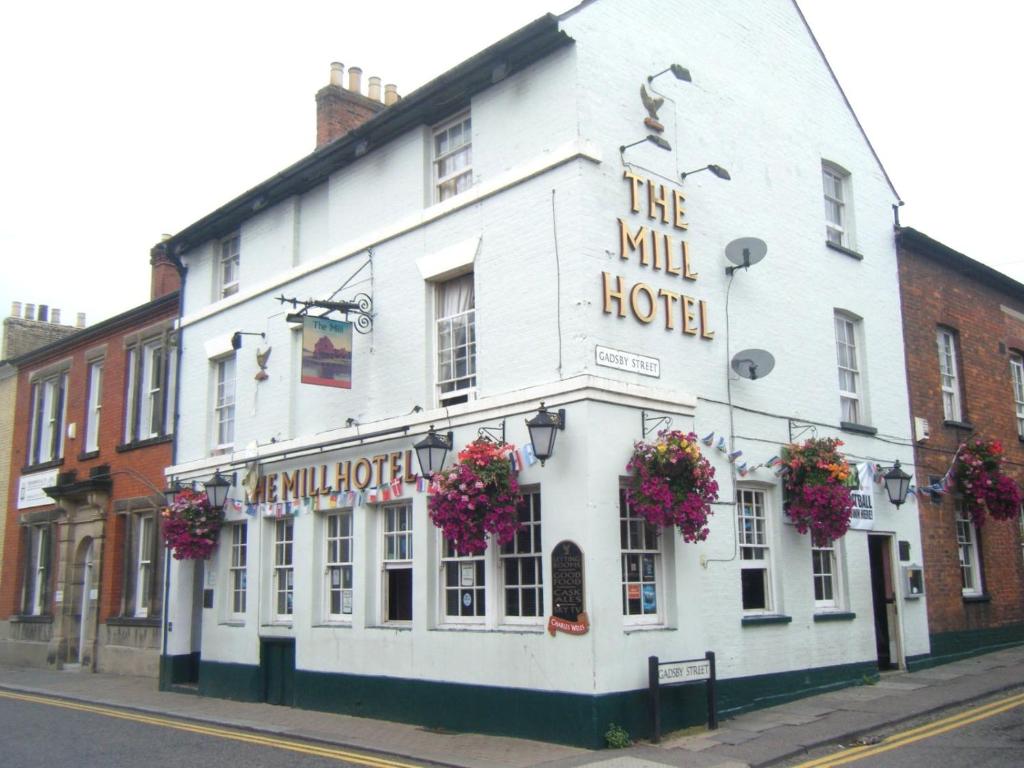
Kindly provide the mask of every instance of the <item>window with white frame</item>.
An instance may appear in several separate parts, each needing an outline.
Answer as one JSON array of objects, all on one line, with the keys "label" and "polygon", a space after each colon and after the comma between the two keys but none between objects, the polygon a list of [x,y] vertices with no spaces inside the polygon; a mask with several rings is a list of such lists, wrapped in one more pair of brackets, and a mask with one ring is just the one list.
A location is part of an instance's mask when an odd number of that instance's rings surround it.
[{"label": "window with white frame", "polygon": [[837,568],[838,564],[835,541],[830,541],[820,546],[815,544],[812,539],[811,551],[812,555],[812,569],[814,589],[814,604],[816,609],[833,609],[839,606]]},{"label": "window with white frame", "polygon": [[619,493],[622,612],[628,623],[659,623],[659,586],[661,575],[661,538],[656,528],[639,515],[634,515],[629,505],[625,488],[620,488]]},{"label": "window with white frame", "polygon": [[220,241],[219,266],[218,272],[219,280],[218,286],[220,299],[237,293],[239,289],[240,254],[240,235],[236,233]]},{"label": "window with white frame", "polygon": [[849,247],[849,234],[847,200],[848,196],[848,183],[849,175],[837,166],[827,163],[822,163],[822,174],[824,193],[824,204],[827,242],[843,247]]},{"label": "window with white frame", "polygon": [[980,595],[983,591],[980,558],[977,534],[977,530],[968,513],[965,509],[962,501],[958,499],[956,503],[956,535],[962,581],[962,594],[967,595]]},{"label": "window with white frame", "polygon": [[87,377],[87,403],[86,408],[84,450],[88,454],[99,450],[98,437],[102,404],[102,384],[103,360],[96,360],[89,363]]},{"label": "window with white frame", "polygon": [[767,521],[766,498],[765,492],[757,489],[737,489],[737,517],[739,537],[742,605],[744,611],[757,612],[769,612],[772,608],[772,599],[770,577],[770,552]]},{"label": "window with white frame", "polygon": [[440,202],[456,195],[470,188],[472,184],[472,141],[471,120],[468,112],[434,129],[434,175],[435,201]]},{"label": "window with white frame", "polygon": [[173,421],[173,395],[175,371],[175,356],[168,336],[164,335],[130,346],[126,353],[127,385],[126,413],[124,443],[132,443],[171,434]]},{"label": "window with white frame", "polygon": [[962,421],[961,397],[956,348],[956,334],[952,330],[940,327],[937,331],[937,340],[944,419],[952,421]]},{"label": "window with white frame", "polygon": [[235,400],[236,378],[236,357],[232,355],[213,361],[214,373],[214,401],[213,424],[214,440],[213,447],[215,451],[220,452],[233,448],[235,433]]},{"label": "window with white frame", "polygon": [[326,546],[325,577],[326,613],[328,621],[348,621],[352,618],[354,597],[353,574],[353,517],[351,509],[328,514],[325,518],[325,536]]},{"label": "window with white frame", "polygon": [[860,322],[848,315],[836,312],[834,318],[841,411],[841,421],[858,424],[864,421],[863,405],[861,397],[862,383],[860,371],[858,349],[858,338],[860,331]]},{"label": "window with white frame", "polygon": [[22,609],[22,613],[28,615],[41,615],[49,613],[50,593],[50,572],[52,531],[50,524],[25,526],[26,554]]},{"label": "window with white frame", "polygon": [[506,622],[515,623],[526,621],[532,622],[544,615],[544,596],[542,558],[541,519],[541,496],[539,491],[528,491],[523,493],[523,500],[518,509],[518,520],[521,526],[514,539],[500,548],[499,559],[503,593],[503,617]]},{"label": "window with white frame", "polygon": [[443,613],[446,622],[456,622],[481,623],[486,615],[486,597],[485,558],[483,553],[465,555],[458,553],[450,542],[442,538],[442,555],[441,560],[443,575]]},{"label": "window with white frame", "polygon": [[294,563],[293,559],[294,527],[292,518],[274,520],[273,559],[273,611],[276,621],[291,621],[293,616],[294,584]]},{"label": "window with white frame", "polygon": [[124,577],[125,581],[123,614],[130,617],[147,618],[159,616],[162,603],[160,556],[160,537],[158,533],[158,520],[156,510],[150,508],[143,512],[129,513],[126,518],[125,557]]},{"label": "window with white frame", "polygon": [[382,510],[383,524],[383,601],[382,610],[384,622],[408,622],[412,620],[413,560],[413,525],[411,504],[404,504],[387,506]]},{"label": "window with white frame", "polygon": [[231,614],[233,618],[243,618],[246,611],[247,589],[247,523],[244,521],[230,526],[231,543],[229,573],[231,604]]},{"label": "window with white frame", "polygon": [[31,387],[31,413],[28,464],[33,465],[62,459],[64,448],[63,432],[65,420],[68,378],[67,371],[60,371],[33,381]]},{"label": "window with white frame", "polygon": [[473,274],[471,273],[437,285],[436,339],[437,349],[437,384],[440,405],[451,405],[468,401],[470,393],[476,388],[476,373],[475,304]]},{"label": "window with white frame", "polygon": [[1010,362],[1011,376],[1015,406],[1015,412],[1018,436],[1024,439],[1024,357],[1018,352],[1012,352],[1010,356]]}]

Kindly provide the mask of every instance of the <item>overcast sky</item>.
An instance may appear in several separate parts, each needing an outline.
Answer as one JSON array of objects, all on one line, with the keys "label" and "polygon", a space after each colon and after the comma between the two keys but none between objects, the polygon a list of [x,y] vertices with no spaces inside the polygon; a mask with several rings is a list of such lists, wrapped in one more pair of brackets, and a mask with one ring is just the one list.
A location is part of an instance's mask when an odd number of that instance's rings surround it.
[{"label": "overcast sky", "polygon": [[[315,141],[315,91],[327,82],[330,61],[363,67],[364,78],[376,74],[405,94],[545,12],[562,12],[576,3],[561,1],[386,3],[296,0],[290,3],[180,0],[174,3],[57,0],[49,3],[10,2],[0,16],[0,84],[4,108],[0,126],[0,316],[8,316],[12,299],[61,308],[66,321],[82,310],[90,324],[149,300],[148,250],[165,233],[174,233],[310,152]],[[989,0],[967,4],[942,0],[800,0],[800,5],[903,201],[902,222],[1024,281],[1024,245],[1006,232],[1021,211],[1014,195],[1024,171],[1018,140],[1022,66],[1019,35],[1024,19],[1024,4]]]}]

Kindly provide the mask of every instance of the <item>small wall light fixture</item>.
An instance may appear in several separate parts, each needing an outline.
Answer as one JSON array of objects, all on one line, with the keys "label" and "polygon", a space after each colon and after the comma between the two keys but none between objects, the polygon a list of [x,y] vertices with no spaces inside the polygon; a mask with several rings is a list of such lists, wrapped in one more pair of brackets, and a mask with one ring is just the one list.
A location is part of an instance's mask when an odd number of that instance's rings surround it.
[{"label": "small wall light fixture", "polygon": [[233,482],[216,470],[214,476],[204,482],[204,485],[211,508],[218,510],[223,509],[227,499],[227,494]]},{"label": "small wall light fixture", "polygon": [[438,472],[443,468],[447,452],[453,447],[453,434],[450,430],[445,436],[439,435],[435,430],[435,426],[431,425],[427,434],[424,439],[414,445],[421,472],[424,477],[429,477]]},{"label": "small wall light fixture", "polygon": [[896,460],[895,464],[884,476],[884,481],[886,489],[890,502],[897,508],[905,502],[909,491],[910,482],[912,477],[901,469],[900,460]]},{"label": "small wall light fixture", "polygon": [[715,164],[710,164],[692,171],[680,173],[682,182],[689,176],[702,171],[707,170],[714,174],[717,177],[724,180],[731,180],[731,176],[727,170],[720,166]]},{"label": "small wall light fixture", "polygon": [[231,345],[234,350],[239,350],[242,346],[242,336],[248,335],[255,336],[259,336],[265,340],[265,333],[259,332],[247,332],[235,331],[231,338]]},{"label": "small wall light fixture", "polygon": [[557,412],[547,411],[542,400],[538,413],[526,421],[530,439],[534,449],[534,454],[543,467],[546,460],[552,456],[557,432],[565,429],[565,410],[560,408]]},{"label": "small wall light fixture", "polygon": [[687,82],[692,82],[692,78],[688,69],[676,63],[672,63],[668,68],[647,77],[647,81],[650,83],[659,76],[667,72],[671,72],[677,79]]},{"label": "small wall light fixture", "polygon": [[652,134],[650,134],[645,137],[629,144],[620,146],[620,156],[627,149],[645,142],[649,142],[664,150],[671,151],[671,145],[666,140],[659,136]]}]

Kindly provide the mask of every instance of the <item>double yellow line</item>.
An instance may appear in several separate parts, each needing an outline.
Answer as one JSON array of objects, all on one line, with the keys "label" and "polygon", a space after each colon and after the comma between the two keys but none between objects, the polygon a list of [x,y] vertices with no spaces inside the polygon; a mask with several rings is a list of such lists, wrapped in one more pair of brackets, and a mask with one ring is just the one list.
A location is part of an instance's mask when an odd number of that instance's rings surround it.
[{"label": "double yellow line", "polygon": [[793,768],[830,768],[847,764],[896,749],[1002,713],[1024,704],[1024,694],[1018,694],[964,711],[952,716],[892,735],[876,744],[854,747],[800,764]]},{"label": "double yellow line", "polygon": [[348,751],[337,748],[261,735],[257,733],[234,730],[130,712],[107,707],[86,704],[47,697],[0,690],[0,698],[58,707],[167,728],[305,754],[344,761],[374,768],[422,768],[420,766]]}]

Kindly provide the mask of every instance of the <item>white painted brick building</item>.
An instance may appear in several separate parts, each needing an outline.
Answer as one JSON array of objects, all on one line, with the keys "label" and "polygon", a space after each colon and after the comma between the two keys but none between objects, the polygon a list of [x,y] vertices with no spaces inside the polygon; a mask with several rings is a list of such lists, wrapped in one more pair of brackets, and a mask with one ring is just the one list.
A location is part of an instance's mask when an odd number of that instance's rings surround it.
[{"label": "white painted brick building", "polygon": [[[896,195],[795,5],[789,2],[596,2],[527,26],[180,233],[165,244],[186,268],[175,479],[202,480],[217,470],[237,475],[230,496],[243,501],[242,475],[284,477],[297,469],[380,460],[385,482],[395,453],[406,479],[401,496],[384,504],[309,502],[286,525],[259,506],[232,506],[219,550],[204,569],[173,563],[163,683],[196,677],[203,693],[596,745],[610,721],[647,733],[647,658],[684,659],[716,652],[722,709],[731,711],[858,680],[885,664],[928,653],[924,598],[904,599],[899,564],[921,560],[914,499],[897,510],[876,485],[874,531],[852,530],[838,543],[833,605],[816,605],[810,541],[784,521],[780,480],[764,466],[740,478],[723,451],[701,446],[718,472],[720,492],[707,542],[691,545],[667,531],[653,552],[655,605],[637,617],[624,608],[619,491],[634,442],[642,437],[642,414],[671,417],[673,428],[726,439],[751,469],[798,436],[841,436],[851,462],[912,463],[891,208]],[[533,616],[509,616],[503,568],[492,544],[469,592],[472,617],[448,615],[440,535],[427,518],[427,496],[408,481],[420,471],[410,450],[432,424],[453,432],[456,451],[486,426],[505,425],[509,443],[528,443],[525,422],[543,402],[568,414],[551,460],[523,467],[518,480],[540,507],[542,602]],[[328,299],[352,277],[336,299],[372,296],[372,332],[353,336],[351,390],[300,384],[301,340],[275,296]],[[443,282],[471,273],[475,316],[475,381],[446,404],[437,384],[437,319]],[[587,635],[550,634],[552,549],[566,539],[583,550]],[[765,608],[744,609],[736,517],[737,492],[763,505],[767,529]],[[435,170],[436,132],[462,116],[471,119],[471,174],[458,194],[439,202]],[[642,265],[634,249],[621,253],[619,218],[632,234],[642,225],[673,238],[676,268],[684,240],[695,280]],[[846,318],[855,335],[858,418],[842,427],[835,318]],[[392,582],[384,546],[390,511],[407,508],[412,527],[411,584]],[[327,538],[332,513],[352,522],[343,611],[332,610]],[[870,547],[884,567],[895,608],[879,649],[873,610]],[[664,694],[666,727],[703,720],[703,691],[689,686]],[[761,238],[769,247],[764,261],[727,277],[725,246],[740,236]],[[728,358],[745,347],[771,350],[777,367],[756,382],[732,375]],[[657,379],[597,364],[598,346],[657,359]],[[648,143],[640,85],[666,98],[657,114],[670,152]],[[668,196],[669,223],[648,216],[646,185],[633,212],[629,172]],[[842,211],[831,219],[833,245],[827,245],[822,168],[834,169]],[[276,560],[275,538],[292,535],[291,562]],[[255,351],[269,348],[268,379],[258,382]],[[706,172],[680,177],[711,162],[728,168],[728,182]],[[686,230],[675,226],[674,194],[684,196]],[[689,68],[692,83],[661,73],[674,62]],[[218,434],[227,407],[233,408],[233,435]],[[621,303],[604,294],[621,277],[626,294]],[[265,333],[232,350],[235,332]],[[238,564],[239,526],[245,531],[245,567]],[[223,263],[237,234],[237,263]],[[412,615],[388,613],[400,598]],[[244,611],[235,601],[244,577]],[[282,578],[293,586],[282,604]]]}]

